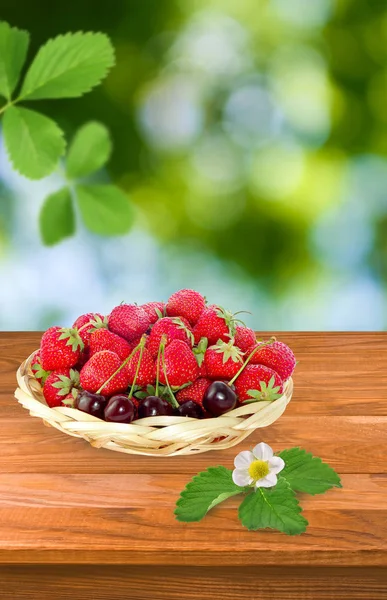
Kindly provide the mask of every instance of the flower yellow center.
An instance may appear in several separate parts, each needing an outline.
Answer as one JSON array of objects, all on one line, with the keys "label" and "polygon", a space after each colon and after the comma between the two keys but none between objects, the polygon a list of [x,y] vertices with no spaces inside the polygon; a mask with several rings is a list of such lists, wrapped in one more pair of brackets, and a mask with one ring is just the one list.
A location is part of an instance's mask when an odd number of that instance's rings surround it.
[{"label": "flower yellow center", "polygon": [[252,480],[257,481],[269,474],[269,467],[267,462],[262,460],[257,459],[251,463],[248,469],[249,475],[254,479]]}]

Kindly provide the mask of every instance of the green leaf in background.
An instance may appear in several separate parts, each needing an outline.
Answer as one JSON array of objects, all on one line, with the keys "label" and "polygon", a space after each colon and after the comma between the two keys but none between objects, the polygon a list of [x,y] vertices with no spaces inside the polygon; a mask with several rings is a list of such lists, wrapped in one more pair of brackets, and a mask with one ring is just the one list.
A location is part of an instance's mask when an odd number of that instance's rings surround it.
[{"label": "green leaf in background", "polygon": [[280,472],[279,477],[285,479],[293,490],[308,493],[312,495],[322,493],[333,487],[342,487],[339,476],[328,464],[323,462],[320,458],[316,457],[302,449],[296,447],[291,449],[281,451],[278,455],[285,461],[285,468]]},{"label": "green leaf in background", "polygon": [[29,33],[25,31],[10,27],[8,23],[4,22],[0,22],[0,95],[9,100],[17,84],[21,70],[26,58],[29,42]]},{"label": "green leaf in background", "polygon": [[242,524],[250,530],[254,530],[266,528],[276,529],[290,535],[297,535],[304,532],[308,524],[307,520],[300,514],[302,510],[294,493],[285,480],[279,479],[277,485],[272,488],[259,488],[254,492],[246,496],[239,508],[238,514]]},{"label": "green leaf in background", "polygon": [[126,194],[114,185],[76,185],[76,192],[78,203],[82,217],[87,228],[94,233],[102,235],[118,235],[126,233],[132,225],[134,218],[134,212],[131,204]]},{"label": "green leaf in background", "polygon": [[108,37],[101,33],[87,33],[77,32],[59,36],[50,40],[40,48],[27,73],[23,84],[20,97],[24,99],[68,98],[81,96],[100,83],[114,63],[114,49]]},{"label": "green leaf in background", "polygon": [[39,223],[41,235],[44,243],[49,246],[57,243],[63,239],[74,234],[75,230],[75,218],[70,189],[68,187],[64,187],[46,198],[41,209],[39,217]]},{"label": "green leaf in background", "polygon": [[86,176],[101,168],[108,160],[112,150],[112,144],[108,129],[103,124],[96,122],[89,122],[82,126],[77,132],[70,146],[67,157],[67,176],[72,179]]},{"label": "green leaf in background", "polygon": [[182,492],[176,504],[175,515],[178,521],[189,522],[198,521],[202,519],[210,509],[229,497],[239,494],[244,493],[247,489],[237,486],[232,479],[232,471],[222,466],[211,467],[195,476],[186,486]]},{"label": "green leaf in background", "polygon": [[15,169],[23,175],[32,179],[39,179],[49,174],[56,168],[59,159],[66,149],[62,131],[54,121],[37,112],[18,107],[10,107],[4,112],[3,131],[6,147],[11,161]]}]

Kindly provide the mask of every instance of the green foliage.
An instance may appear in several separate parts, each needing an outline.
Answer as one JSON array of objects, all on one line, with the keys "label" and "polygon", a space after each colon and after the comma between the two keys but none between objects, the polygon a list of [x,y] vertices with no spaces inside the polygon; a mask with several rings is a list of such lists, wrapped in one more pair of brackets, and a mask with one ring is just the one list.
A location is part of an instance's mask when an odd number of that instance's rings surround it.
[{"label": "green foliage", "polygon": [[300,514],[302,510],[293,491],[284,479],[278,481],[277,485],[272,488],[259,488],[255,492],[251,493],[244,499],[239,508],[239,517],[243,525],[250,530],[254,530],[266,528],[276,529],[289,535],[296,535],[304,532],[308,524],[307,520]]},{"label": "green foliage", "polygon": [[7,109],[4,116],[3,127],[5,142],[9,157],[15,169],[31,179],[39,179],[51,173],[55,168],[60,157],[64,153],[65,143],[62,131],[53,120],[35,111],[24,108],[14,106]]},{"label": "green foliage", "polygon": [[49,246],[53,245],[74,234],[75,230],[75,222],[74,211],[71,196],[71,191],[67,186],[48,196],[45,200],[41,209],[39,221],[41,236],[44,243]]},{"label": "green foliage", "polygon": [[50,40],[40,48],[26,75],[21,92],[21,98],[30,100],[52,98],[67,98],[78,97],[88,92],[94,87],[100,83],[114,63],[114,51],[108,37],[101,33],[87,33],[77,32],[59,36]]},{"label": "green foliage", "polygon": [[0,22],[0,96],[4,96],[9,101],[18,81],[21,70],[25,61],[29,44],[29,33],[25,31],[10,27],[8,23],[4,22]]},{"label": "green foliage", "polygon": [[288,450],[284,450],[278,454],[285,462],[285,467],[279,476],[286,480],[289,485],[296,491],[303,492],[313,495],[323,493],[333,487],[341,487],[340,477],[328,464],[323,462],[319,457],[315,457],[311,454],[302,449],[296,447]]},{"label": "green foliage", "polygon": [[78,178],[87,176],[104,166],[109,159],[112,149],[112,143],[108,129],[100,123],[96,122],[89,122],[83,126],[78,130],[68,151],[66,170],[69,178]]},{"label": "green foliage", "polygon": [[76,185],[76,192],[78,203],[82,217],[87,228],[92,232],[103,235],[117,235],[126,233],[132,225],[134,217],[133,209],[126,194],[114,185]]}]

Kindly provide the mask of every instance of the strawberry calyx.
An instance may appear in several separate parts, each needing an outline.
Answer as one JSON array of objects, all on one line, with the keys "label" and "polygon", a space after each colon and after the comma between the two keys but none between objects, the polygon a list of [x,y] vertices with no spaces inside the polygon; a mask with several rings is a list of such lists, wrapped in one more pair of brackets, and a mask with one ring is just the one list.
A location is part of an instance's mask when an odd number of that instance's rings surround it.
[{"label": "strawberry calyx", "polygon": [[77,328],[68,328],[62,327],[64,328],[59,329],[60,335],[58,339],[61,340],[67,340],[65,344],[71,346],[73,351],[75,352],[79,349],[82,351],[84,348],[84,343],[80,336]]},{"label": "strawberry calyx", "polygon": [[71,391],[67,394],[72,396],[72,398],[66,398],[62,400],[62,405],[63,405],[70,408],[74,408],[75,406],[75,402],[78,396],[79,392],[78,388],[73,387]]},{"label": "strawberry calyx", "polygon": [[142,387],[140,391],[134,391],[134,396],[139,399],[143,399],[149,396],[154,396],[159,395],[157,396],[168,401],[169,397],[169,392],[166,386],[159,383],[158,394],[156,394],[156,389],[154,385],[147,385],[145,392]]},{"label": "strawberry calyx", "polygon": [[93,319],[91,319],[86,323],[79,328],[78,329],[78,333],[82,331],[87,327],[91,327],[87,331],[88,333],[92,333],[99,329],[104,328],[108,329],[108,320],[107,316],[102,317],[101,319],[100,315],[96,314]]},{"label": "strawberry calyx", "polygon": [[227,343],[219,339],[216,345],[212,347],[217,353],[223,354],[223,364],[227,362],[230,358],[234,362],[238,362],[243,363],[243,354],[241,350],[233,344],[233,339],[232,339]]},{"label": "strawberry calyx", "polygon": [[64,375],[58,375],[58,381],[57,381],[51,385],[58,390],[57,395],[62,396],[66,396],[71,392],[73,388],[79,386],[79,372],[74,369],[70,369],[70,376]]},{"label": "strawberry calyx", "polygon": [[35,363],[31,365],[31,369],[33,369],[34,376],[36,379],[40,379],[42,384],[44,384],[46,380],[51,373],[51,371],[44,370],[41,364],[39,363]]},{"label": "strawberry calyx", "polygon": [[259,383],[261,390],[248,390],[247,393],[253,398],[245,400],[241,404],[247,404],[252,403],[258,401],[273,401],[281,397],[283,395],[277,391],[279,391],[281,386],[275,386],[275,379],[273,375],[267,385],[265,381],[260,381]]},{"label": "strawberry calyx", "polygon": [[208,346],[208,338],[206,337],[202,337],[199,342],[195,348],[193,348],[193,352],[197,361],[199,367],[201,367],[203,363],[204,359],[204,356]]},{"label": "strawberry calyx", "polygon": [[192,346],[194,343],[194,336],[192,332],[184,323],[180,317],[174,317],[173,319],[172,317],[172,322],[177,325],[179,329],[181,329],[185,332],[187,337],[191,342]]}]

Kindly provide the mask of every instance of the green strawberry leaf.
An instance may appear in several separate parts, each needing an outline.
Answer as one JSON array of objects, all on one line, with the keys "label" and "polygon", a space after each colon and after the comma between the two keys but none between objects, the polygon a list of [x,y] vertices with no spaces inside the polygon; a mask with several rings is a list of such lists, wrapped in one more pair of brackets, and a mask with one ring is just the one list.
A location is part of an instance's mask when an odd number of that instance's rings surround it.
[{"label": "green strawberry leaf", "polygon": [[279,479],[277,485],[272,488],[259,488],[245,497],[239,508],[238,514],[242,524],[250,530],[254,530],[268,528],[276,529],[289,535],[297,535],[304,532],[308,524],[307,520],[300,514],[302,510],[293,491],[284,479]]},{"label": "green strawberry leaf", "polygon": [[17,107],[9,107],[4,114],[3,129],[5,143],[9,157],[15,169],[23,175],[31,179],[39,179],[51,173],[57,166],[60,156],[64,153],[65,143],[62,131],[54,121],[39,113],[28,109]]},{"label": "green strawberry leaf", "polygon": [[39,217],[39,224],[42,239],[45,245],[50,246],[55,244],[68,237],[72,236],[75,231],[75,219],[70,189],[68,187],[64,187],[46,198],[42,206]]},{"label": "green strawberry leaf", "polygon": [[206,350],[208,346],[208,338],[204,337],[202,337],[196,347],[193,348],[193,352],[197,361],[199,367],[201,367],[203,363]]},{"label": "green strawberry leaf", "polygon": [[280,386],[274,386],[275,382],[275,379],[273,375],[267,386],[266,382],[262,381],[259,382],[260,390],[256,390],[252,389],[248,390],[247,392],[252,399],[248,399],[243,402],[243,404],[247,404],[258,401],[273,401],[281,397],[284,393],[278,393]]},{"label": "green strawberry leaf", "polygon": [[30,367],[34,369],[34,374],[35,378],[43,380],[42,381],[42,385],[44,384],[48,376],[50,375],[51,371],[44,370],[41,365],[40,363],[35,363]]},{"label": "green strawberry leaf", "polygon": [[25,99],[70,98],[78,97],[88,92],[94,87],[99,84],[114,64],[114,50],[108,37],[102,33],[78,32],[76,33],[68,33],[49,40],[40,48],[27,73],[22,88],[20,98]]},{"label": "green strawberry leaf", "polygon": [[71,179],[84,177],[96,171],[106,164],[110,156],[112,149],[112,143],[108,129],[103,124],[96,122],[89,122],[84,125],[77,131],[68,151],[67,160],[67,176]]},{"label": "green strawberry leaf", "polygon": [[29,44],[29,32],[12,27],[4,21],[0,23],[0,95],[9,100],[18,82],[21,70],[25,61]]},{"label": "green strawberry leaf", "polygon": [[134,218],[134,211],[130,202],[126,194],[114,185],[76,185],[76,192],[78,204],[84,222],[87,228],[94,233],[102,235],[121,235],[127,233],[133,224]]},{"label": "green strawberry leaf", "polygon": [[216,467],[211,467],[195,476],[185,487],[176,503],[175,515],[177,520],[187,522],[199,521],[204,517],[209,510],[219,503],[232,496],[243,493],[252,488],[243,488],[236,485],[232,479],[232,471],[222,466]]},{"label": "green strawberry leaf", "polygon": [[339,475],[326,463],[323,462],[320,458],[316,457],[300,448],[296,447],[291,449],[284,450],[277,454],[285,461],[285,468],[279,473],[279,478],[284,479],[293,490],[307,493],[313,495],[323,493],[333,487],[342,487]]}]

